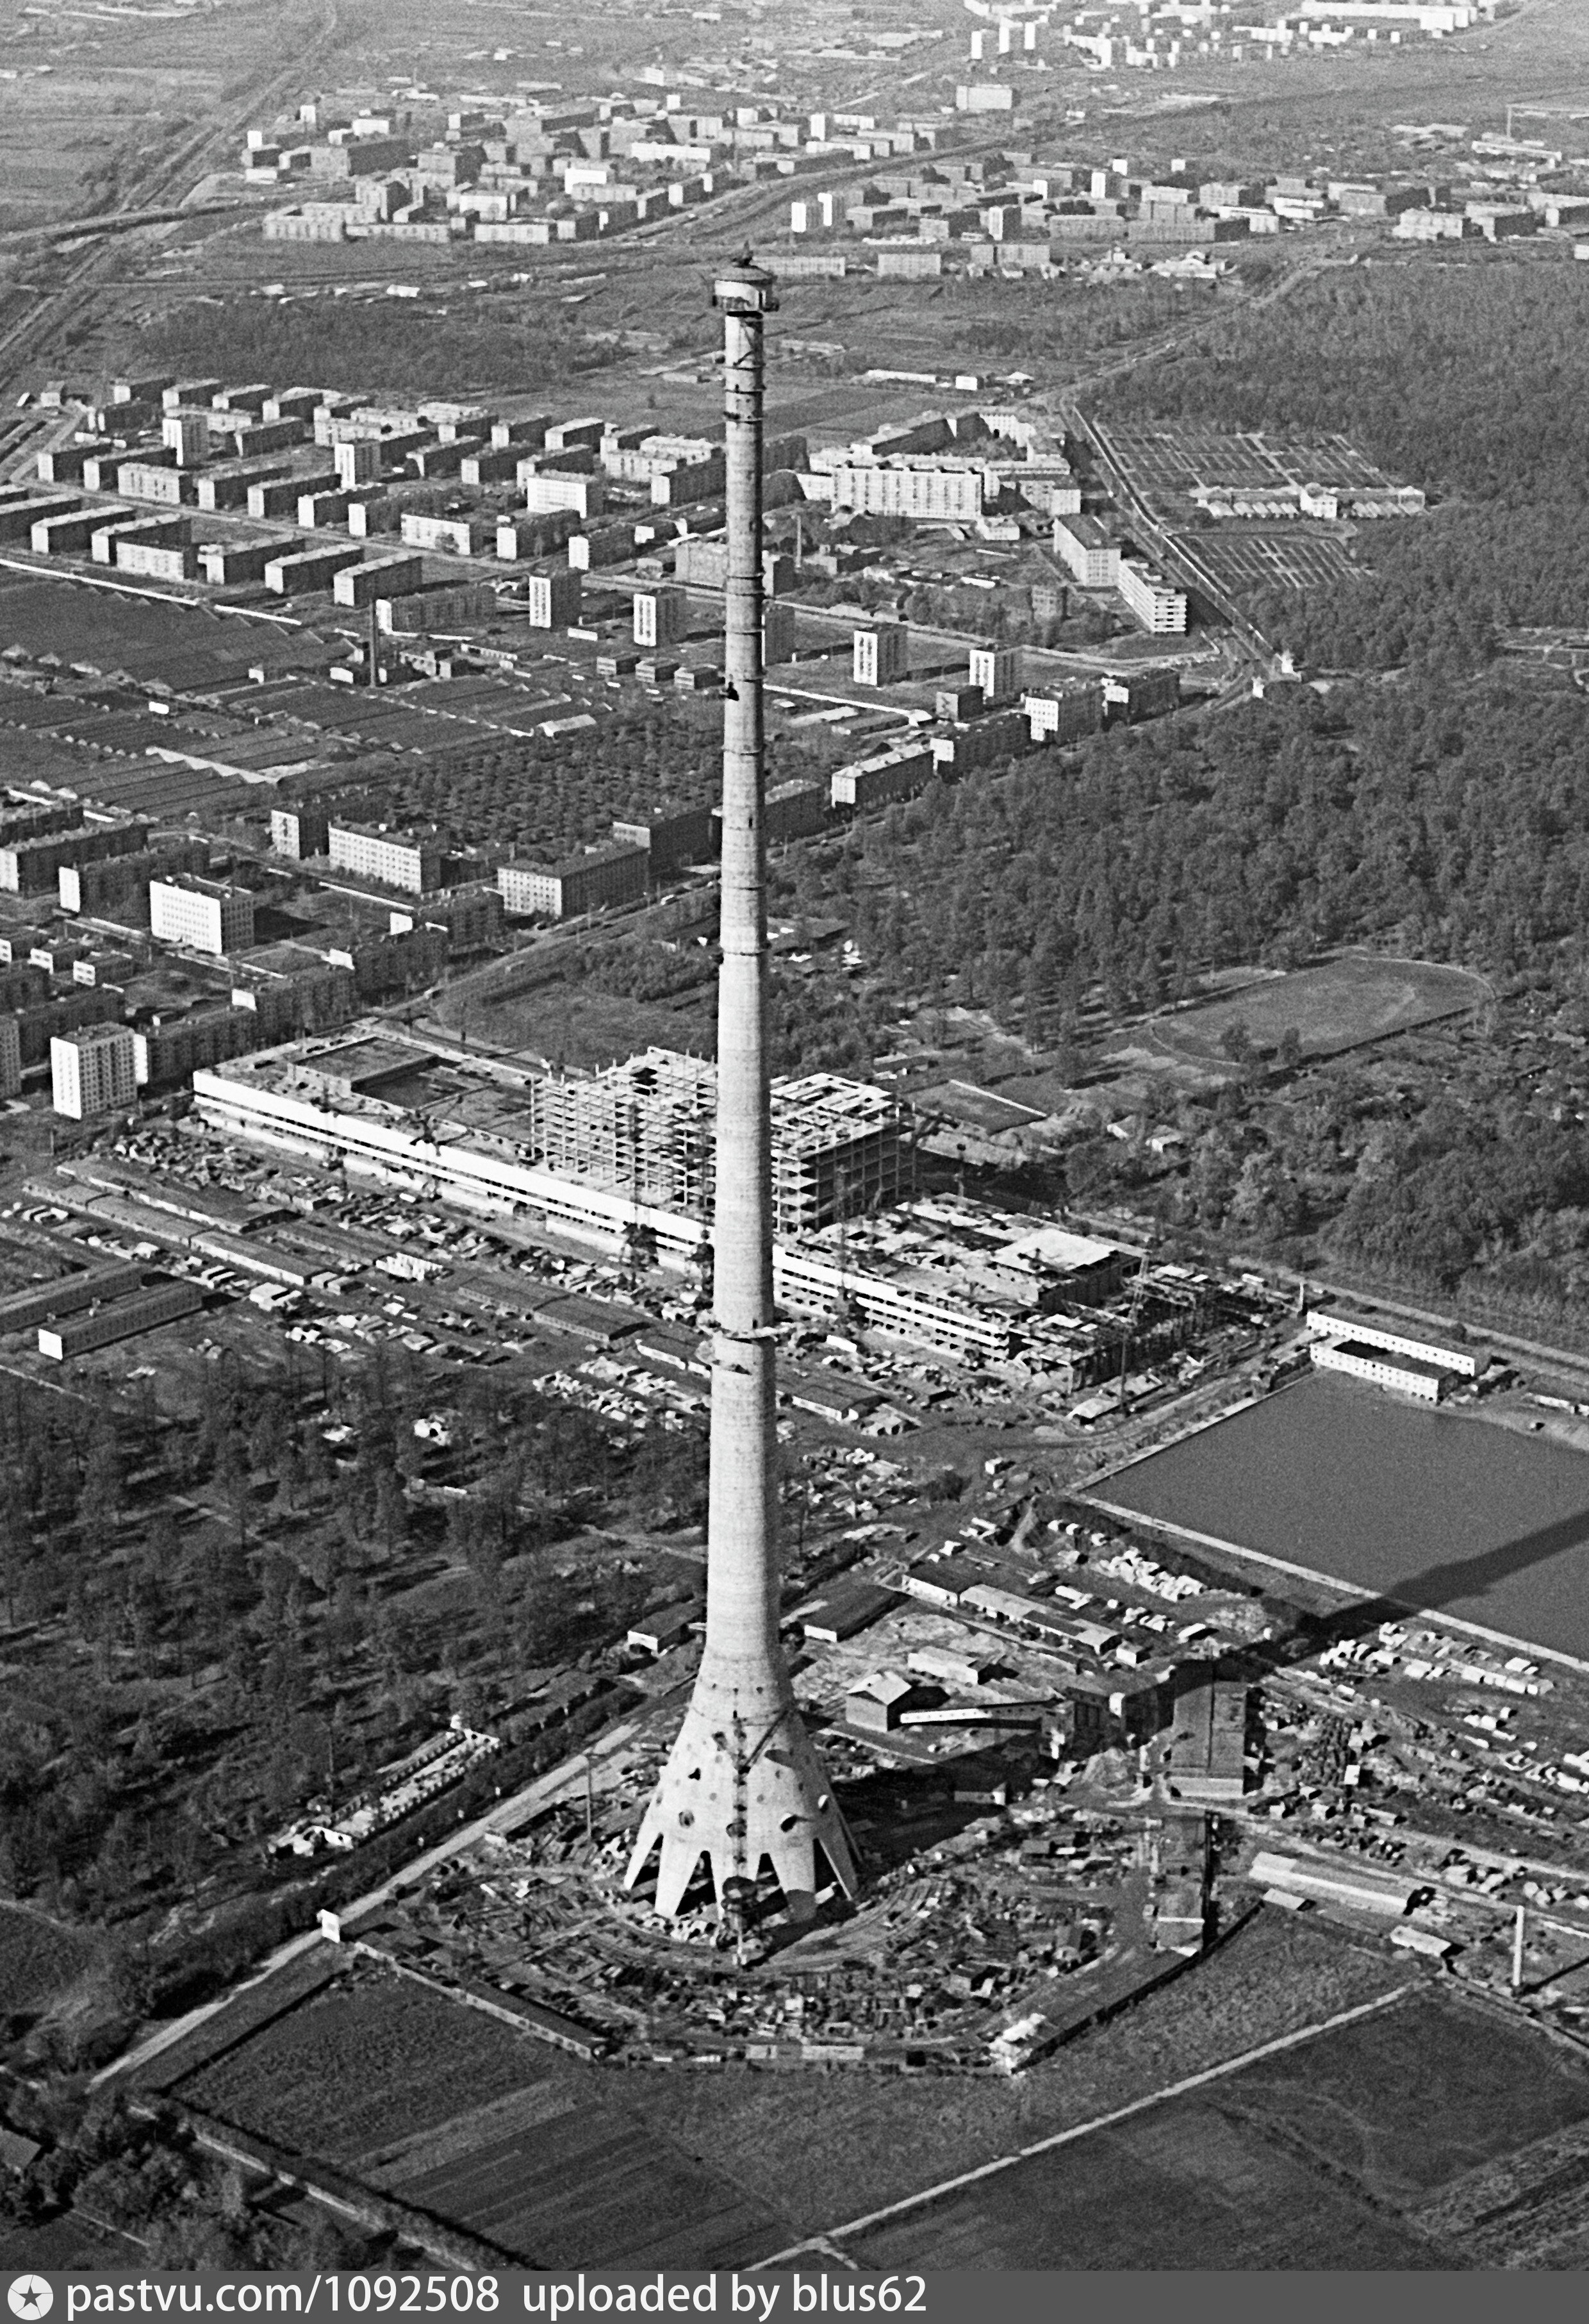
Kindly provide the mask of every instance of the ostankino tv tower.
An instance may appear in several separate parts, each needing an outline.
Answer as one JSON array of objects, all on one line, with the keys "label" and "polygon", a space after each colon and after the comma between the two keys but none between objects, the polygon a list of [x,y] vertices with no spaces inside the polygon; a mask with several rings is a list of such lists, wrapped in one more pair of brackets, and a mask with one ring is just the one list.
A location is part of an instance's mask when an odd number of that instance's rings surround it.
[{"label": "ostankino tv tower", "polygon": [[656,1909],[675,1916],[703,1856],[707,1857],[725,1924],[739,1928],[761,1868],[769,1862],[794,1917],[809,1917],[821,1885],[819,1858],[848,1895],[857,1877],[849,1837],[796,1707],[780,1639],[770,1132],[767,1030],[767,960],[763,758],[761,500],[764,316],[776,308],[772,278],[745,256],[715,280],[712,303],[724,318],[727,577],[712,1370],[706,1619],[703,1655],[684,1722],[643,1819],[626,1878],[631,1886],[660,1842]]}]

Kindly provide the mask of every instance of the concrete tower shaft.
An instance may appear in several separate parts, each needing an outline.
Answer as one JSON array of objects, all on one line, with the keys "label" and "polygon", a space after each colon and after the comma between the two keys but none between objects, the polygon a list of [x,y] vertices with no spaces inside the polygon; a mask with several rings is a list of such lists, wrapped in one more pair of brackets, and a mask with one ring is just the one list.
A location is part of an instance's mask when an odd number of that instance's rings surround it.
[{"label": "concrete tower shaft", "polygon": [[799,1717],[780,1643],[770,1132],[767,1030],[767,944],[761,645],[761,489],[764,315],[776,308],[772,278],[745,258],[717,278],[712,301],[724,318],[727,572],[713,1340],[706,1630],[702,1663],[684,1723],[643,1820],[627,1876],[631,1886],[660,1842],[657,1909],[675,1914],[704,1854],[724,1913],[737,1916],[765,1860],[769,1861],[795,1914],[811,1912],[818,1883],[816,1848],[848,1893],[856,1877],[846,1831]]}]

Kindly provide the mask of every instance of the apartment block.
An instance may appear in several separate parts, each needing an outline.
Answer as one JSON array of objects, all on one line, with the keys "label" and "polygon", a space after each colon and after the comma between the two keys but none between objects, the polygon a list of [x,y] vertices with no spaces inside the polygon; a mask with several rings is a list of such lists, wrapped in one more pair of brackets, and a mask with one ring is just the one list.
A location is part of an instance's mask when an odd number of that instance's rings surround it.
[{"label": "apartment block", "polygon": [[526,512],[534,515],[567,511],[586,520],[602,513],[605,506],[605,479],[602,475],[553,472],[521,475]]},{"label": "apartment block", "polygon": [[1152,635],[1184,634],[1187,625],[1188,601],[1185,592],[1174,587],[1162,575],[1138,559],[1121,558],[1117,580],[1120,595],[1134,615]]},{"label": "apartment block", "polygon": [[420,556],[396,554],[372,559],[364,563],[342,567],[333,577],[333,602],[340,606],[365,610],[380,598],[402,596],[422,588],[425,583],[424,562]]},{"label": "apartment block", "polygon": [[714,809],[707,805],[666,812],[645,820],[613,822],[612,837],[615,843],[647,850],[652,877],[666,877],[685,864],[704,860],[712,853]]},{"label": "apartment block", "polygon": [[0,891],[32,895],[54,891],[61,864],[91,862],[106,857],[142,852],[147,839],[147,826],[140,821],[123,824],[96,825],[22,840],[0,848]]},{"label": "apartment block", "polygon": [[508,914],[521,917],[542,914],[562,920],[597,908],[643,899],[648,889],[649,855],[644,847],[620,844],[592,851],[551,867],[510,863],[499,868],[498,882]]},{"label": "apartment block", "polygon": [[879,687],[901,682],[908,676],[908,630],[905,623],[879,622],[856,629],[852,634],[852,675],[854,683]]},{"label": "apartment block", "polygon": [[914,521],[976,521],[984,512],[985,475],[983,470],[968,466],[903,466],[865,463],[843,463],[831,469],[833,505],[862,513],[896,515]]},{"label": "apartment block", "polygon": [[583,602],[583,584],[580,573],[565,569],[548,574],[530,574],[527,585],[528,626],[549,630],[579,622]]},{"label": "apartment block", "polygon": [[150,890],[151,933],[156,939],[220,956],[250,948],[254,939],[254,899],[250,890],[192,879],[152,881]]},{"label": "apartment block", "polygon": [[1091,588],[1107,588],[1118,586],[1121,551],[1100,523],[1085,514],[1055,519],[1052,530],[1052,550],[1080,586]]},{"label": "apartment block", "polygon": [[637,646],[655,649],[675,645],[685,634],[688,619],[688,602],[685,591],[675,587],[665,587],[636,593],[633,599],[633,641]]},{"label": "apartment block", "polygon": [[283,595],[329,591],[337,572],[346,566],[362,563],[362,553],[357,548],[342,549],[326,547],[284,554],[267,558],[262,576],[266,589]]},{"label": "apartment block", "polygon": [[969,685],[979,690],[987,705],[1004,701],[1014,696],[1018,688],[1020,656],[1016,650],[1010,648],[977,648],[971,650],[969,659]]},{"label": "apartment block", "polygon": [[795,613],[792,604],[764,602],[762,626],[762,658],[764,668],[792,660],[794,653]]},{"label": "apartment block", "polygon": [[345,870],[390,887],[422,894],[440,886],[441,851],[435,839],[347,825],[328,825],[327,851],[332,867]]},{"label": "apartment block", "polygon": [[327,853],[328,818],[323,807],[307,806],[272,808],[271,816],[271,844],[272,853],[292,860],[303,860]]},{"label": "apartment block", "polygon": [[78,1121],[131,1108],[136,1101],[133,1037],[131,1029],[122,1025],[102,1024],[51,1038],[50,1045],[53,1109],[58,1113]]}]

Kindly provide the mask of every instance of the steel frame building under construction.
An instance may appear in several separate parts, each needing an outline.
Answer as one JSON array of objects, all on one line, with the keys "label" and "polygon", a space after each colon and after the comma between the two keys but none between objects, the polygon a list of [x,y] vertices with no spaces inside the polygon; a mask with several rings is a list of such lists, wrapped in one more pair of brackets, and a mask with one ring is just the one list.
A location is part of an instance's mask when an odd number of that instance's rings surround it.
[{"label": "steel frame building under construction", "polygon": [[[543,1166],[563,1177],[593,1183],[648,1204],[709,1218],[715,1197],[717,1073],[711,1062],[656,1047],[592,1076],[550,1077],[536,1086],[537,1135]],[[818,1073],[773,1084],[771,1095],[774,1230],[780,1239],[793,1238],[905,1197],[912,1192],[914,1153],[902,1108],[888,1093],[871,1085]]]}]

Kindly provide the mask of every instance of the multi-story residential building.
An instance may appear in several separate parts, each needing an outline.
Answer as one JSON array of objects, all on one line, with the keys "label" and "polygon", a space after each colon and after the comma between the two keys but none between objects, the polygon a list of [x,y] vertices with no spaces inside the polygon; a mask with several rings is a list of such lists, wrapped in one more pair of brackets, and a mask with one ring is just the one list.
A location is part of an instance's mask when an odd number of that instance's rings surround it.
[{"label": "multi-story residential building", "polygon": [[251,947],[254,934],[254,899],[249,890],[192,878],[152,881],[150,890],[151,934],[157,939],[221,956]]},{"label": "multi-story residential building", "polygon": [[653,877],[666,877],[686,863],[703,861],[712,852],[713,810],[708,804],[693,807],[669,810],[644,820],[613,822],[612,839],[619,844],[646,849]]},{"label": "multi-story residential building", "polygon": [[795,616],[793,605],[774,602],[764,602],[762,622],[762,657],[765,668],[794,659],[794,653]]},{"label": "multi-story residential building", "polygon": [[649,851],[642,847],[619,844],[597,849],[547,868],[530,864],[505,864],[499,869],[498,882],[508,914],[519,916],[544,914],[561,920],[597,908],[642,899],[648,890]]},{"label": "multi-story residential building", "polygon": [[344,567],[334,575],[332,593],[335,604],[365,610],[381,597],[392,598],[422,589],[425,585],[424,559],[419,556],[393,554]]},{"label": "multi-story residential building", "polygon": [[124,1025],[103,1024],[51,1038],[50,1047],[54,1111],[74,1120],[87,1120],[129,1108],[137,1102],[133,1035]]},{"label": "multi-story residential building", "polygon": [[1102,680],[1087,680],[1060,690],[1025,693],[1021,703],[1034,740],[1062,744],[1098,731],[1104,721],[1104,686]]},{"label": "multi-story residential building", "polygon": [[198,838],[184,840],[162,839],[156,847],[132,854],[60,865],[58,874],[58,899],[62,911],[143,927],[149,925],[149,891],[152,881],[189,874],[204,874],[209,867],[209,843]]},{"label": "multi-story residential building", "polygon": [[56,890],[60,866],[70,863],[85,863],[108,857],[142,852],[146,844],[147,827],[142,822],[101,825],[20,840],[0,848],[0,890],[31,896]]},{"label": "multi-story residential building", "polygon": [[1015,648],[972,648],[969,659],[969,685],[980,690],[984,702],[989,705],[1006,700],[1017,691],[1020,663],[1020,654]]},{"label": "multi-story residential building", "polygon": [[436,838],[350,825],[330,824],[327,830],[327,850],[332,866],[376,881],[383,885],[422,894],[440,886],[441,849]]},{"label": "multi-story residential building", "polygon": [[979,467],[846,463],[832,469],[833,506],[862,513],[896,515],[914,521],[974,521],[984,513],[985,475]]},{"label": "multi-story residential building", "polygon": [[326,854],[328,842],[328,818],[325,809],[311,806],[272,808],[271,816],[271,844],[272,852],[293,861]]},{"label": "multi-story residential building", "polygon": [[1055,519],[1052,530],[1053,550],[1080,586],[1091,588],[1109,588],[1118,586],[1121,551],[1098,520],[1080,514]]},{"label": "multi-story residential building", "polygon": [[666,586],[636,592],[633,600],[633,641],[636,645],[654,649],[675,645],[686,632],[689,605],[684,590]]},{"label": "multi-story residential building", "polygon": [[527,586],[527,606],[528,625],[541,630],[565,627],[580,622],[583,601],[583,581],[579,572],[566,569],[548,574],[530,574]]},{"label": "multi-story residential building", "polygon": [[1137,559],[1121,558],[1117,581],[1120,595],[1137,620],[1153,635],[1184,634],[1187,625],[1188,599],[1185,593],[1170,584],[1162,574]]},{"label": "multi-story residential building", "polygon": [[908,676],[908,631],[905,623],[876,622],[855,630],[852,639],[852,676],[855,683],[881,687],[902,681]]},{"label": "multi-story residential building", "polygon": [[911,797],[931,781],[935,760],[931,743],[921,742],[836,769],[829,779],[831,805],[836,811],[862,812],[896,799]]},{"label": "multi-story residential building", "polygon": [[234,1005],[197,1010],[133,1032],[134,1074],[139,1088],[186,1080],[196,1069],[205,1068],[262,1046],[266,1037],[257,1010]]}]

